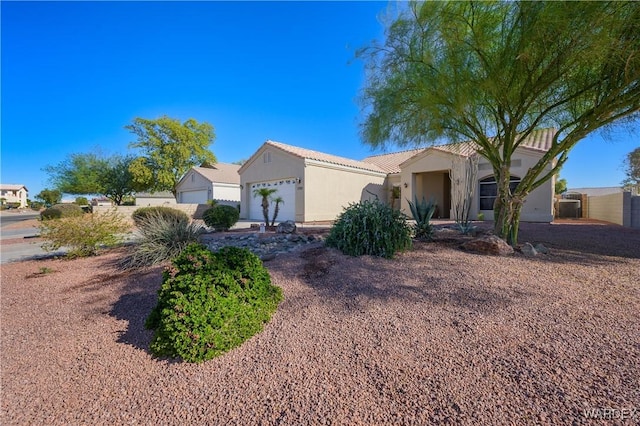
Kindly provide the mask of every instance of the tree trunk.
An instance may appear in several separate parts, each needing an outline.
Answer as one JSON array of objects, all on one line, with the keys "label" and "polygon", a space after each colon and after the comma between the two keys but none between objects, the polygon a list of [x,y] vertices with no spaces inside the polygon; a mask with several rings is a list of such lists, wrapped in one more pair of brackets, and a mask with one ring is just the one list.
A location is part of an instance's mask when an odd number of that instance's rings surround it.
[{"label": "tree trunk", "polygon": [[497,181],[497,195],[494,207],[494,233],[509,244],[513,246],[517,245],[521,211],[523,206],[525,195],[516,193],[515,195],[511,193],[509,185],[510,181],[510,176],[509,171],[503,172]]},{"label": "tree trunk", "polygon": [[275,223],[275,221],[279,212],[279,201],[276,201],[274,209],[274,214],[271,222],[271,226],[273,227]]},{"label": "tree trunk", "polygon": [[263,197],[262,203],[263,215],[263,216],[265,220],[265,226],[268,226],[269,224],[268,212],[269,210],[269,203],[266,197]]}]

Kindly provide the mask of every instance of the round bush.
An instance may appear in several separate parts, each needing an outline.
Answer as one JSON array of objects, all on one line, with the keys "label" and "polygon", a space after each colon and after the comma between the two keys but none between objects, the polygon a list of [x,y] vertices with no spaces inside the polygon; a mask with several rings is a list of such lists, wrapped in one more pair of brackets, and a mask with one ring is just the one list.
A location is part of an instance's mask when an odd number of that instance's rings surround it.
[{"label": "round bush", "polygon": [[270,276],[258,257],[246,249],[226,247],[214,254],[201,244],[191,244],[183,252],[163,274],[163,283],[159,291],[158,302],[147,319],[146,327],[155,330],[150,347],[152,353],[157,356],[179,357],[188,362],[201,362],[222,354],[238,346],[261,330],[276,309],[282,297],[282,292],[278,287],[271,285]]},{"label": "round bush", "polygon": [[235,225],[239,219],[239,212],[237,208],[226,205],[218,205],[206,210],[203,214],[203,219],[206,225],[220,231],[225,231]]},{"label": "round bush", "polygon": [[180,210],[163,206],[155,206],[151,207],[143,207],[135,210],[132,215],[132,218],[137,227],[138,226],[150,217],[160,217],[169,221],[176,220],[174,221],[179,221],[183,220],[188,222],[190,219],[186,213]]},{"label": "round bush", "polygon": [[73,217],[80,216],[84,213],[83,209],[79,206],[75,204],[56,204],[44,210],[40,214],[41,220],[58,219],[68,217]]},{"label": "round bush", "polygon": [[351,204],[339,215],[326,240],[326,245],[337,248],[346,254],[354,256],[371,255],[389,258],[393,257],[396,252],[411,248],[412,244],[411,236],[412,231],[406,220],[406,216],[402,213],[379,201],[366,201],[359,203]]}]

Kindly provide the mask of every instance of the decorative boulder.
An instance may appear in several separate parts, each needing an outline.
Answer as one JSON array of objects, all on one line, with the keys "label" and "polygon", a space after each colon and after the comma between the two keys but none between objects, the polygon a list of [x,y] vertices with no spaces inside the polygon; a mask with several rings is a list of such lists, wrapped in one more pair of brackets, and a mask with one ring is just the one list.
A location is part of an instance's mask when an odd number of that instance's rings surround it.
[{"label": "decorative boulder", "polygon": [[297,228],[295,222],[291,220],[289,220],[279,223],[276,229],[276,233],[280,233],[289,234],[295,233]]},{"label": "decorative boulder", "polygon": [[533,245],[527,242],[528,243],[523,244],[521,248],[521,252],[527,257],[534,257],[538,255],[538,251],[534,247]]},{"label": "decorative boulder", "polygon": [[487,235],[465,242],[461,247],[465,250],[480,253],[480,254],[497,255],[501,256],[513,254],[514,251],[512,247],[505,242],[505,241],[494,235]]},{"label": "decorative boulder", "polygon": [[541,243],[537,243],[539,244],[536,244],[535,249],[538,252],[544,254],[549,254],[550,250],[545,246]]}]

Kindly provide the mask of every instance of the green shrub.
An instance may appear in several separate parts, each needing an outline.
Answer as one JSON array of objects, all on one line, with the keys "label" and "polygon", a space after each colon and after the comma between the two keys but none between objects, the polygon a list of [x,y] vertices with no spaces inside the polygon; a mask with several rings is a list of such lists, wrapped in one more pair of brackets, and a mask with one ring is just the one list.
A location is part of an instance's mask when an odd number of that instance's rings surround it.
[{"label": "green shrub", "polygon": [[179,357],[188,362],[201,362],[220,355],[238,346],[261,330],[270,319],[282,297],[281,289],[271,284],[268,272],[257,256],[245,249],[226,247],[214,254],[204,246],[199,244],[191,244],[173,262],[172,266],[165,270],[157,304],[147,319],[146,327],[155,331],[149,348],[155,356]]},{"label": "green shrub", "polygon": [[429,202],[427,202],[423,195],[422,202],[418,202],[417,196],[414,196],[414,203],[408,201],[413,218],[416,223],[414,227],[414,234],[416,238],[430,240],[433,236],[433,228],[430,222],[437,206],[435,199],[431,198]]},{"label": "green shrub", "polygon": [[218,231],[225,231],[235,225],[239,219],[239,209],[226,205],[218,205],[206,210],[203,214],[203,219],[206,225],[214,228]]},{"label": "green shrub", "polygon": [[124,269],[138,268],[158,264],[177,257],[189,244],[197,241],[202,229],[201,225],[190,221],[186,215],[167,216],[164,211],[152,211],[138,219],[137,228],[141,238],[139,242],[133,247],[133,251],[120,262],[120,267]]},{"label": "green shrub", "polygon": [[161,216],[167,220],[182,221],[180,220],[190,221],[189,216],[184,212],[180,210],[164,206],[155,206],[151,207],[143,207],[135,210],[132,215],[132,218],[137,227],[145,219],[150,216]]},{"label": "green shrub", "polygon": [[80,216],[84,213],[81,207],[75,204],[56,204],[41,212],[40,216],[42,220],[57,219],[71,217]]},{"label": "green shrub", "polygon": [[75,201],[75,205],[76,204],[80,206],[84,206],[89,205],[88,199],[85,197],[76,197]]},{"label": "green shrub", "polygon": [[411,229],[407,223],[404,214],[377,200],[372,202],[368,201],[349,205],[338,217],[326,240],[328,246],[337,248],[346,254],[354,256],[367,255],[372,255],[390,258],[398,251],[411,248]]},{"label": "green shrub", "polygon": [[119,215],[114,209],[100,214],[83,214],[79,216],[65,217],[55,220],[45,220],[40,223],[40,235],[45,241],[42,247],[47,251],[53,251],[64,247],[68,247],[67,257],[71,258],[95,255],[101,247],[116,245],[122,241],[122,234],[129,230],[129,226],[121,215]]}]

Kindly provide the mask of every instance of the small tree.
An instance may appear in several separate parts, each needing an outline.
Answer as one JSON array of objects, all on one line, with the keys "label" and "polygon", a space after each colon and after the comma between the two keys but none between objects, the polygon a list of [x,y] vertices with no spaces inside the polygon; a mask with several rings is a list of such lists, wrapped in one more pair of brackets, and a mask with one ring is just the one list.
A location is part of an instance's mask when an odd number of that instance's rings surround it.
[{"label": "small tree", "polygon": [[215,138],[213,126],[208,123],[199,123],[193,119],[189,119],[181,124],[179,120],[163,116],[155,120],[136,118],[131,125],[124,126],[137,137],[136,141],[130,144],[130,148],[136,148],[141,151],[141,155],[130,163],[129,169],[139,190],[162,191],[167,190],[176,195],[176,185],[185,173],[194,166],[205,163],[212,164],[216,163],[216,157],[209,149]]},{"label": "small tree", "polygon": [[78,153],[70,154],[65,160],[54,166],[49,165],[43,169],[50,177],[51,182],[60,192],[74,195],[93,194],[102,194],[101,176],[103,172],[108,166],[108,162],[100,153],[98,148],[95,152],[89,153]]},{"label": "small tree", "polygon": [[622,184],[623,187],[628,190],[635,191],[636,193],[640,193],[640,147],[639,147],[627,154],[627,156],[624,161],[625,171],[626,177]]},{"label": "small tree", "polygon": [[567,191],[567,183],[566,179],[560,179],[558,175],[558,179],[555,181],[555,185],[554,188],[555,194],[562,194]]},{"label": "small tree", "polygon": [[44,203],[45,207],[49,207],[60,202],[62,198],[62,193],[58,190],[44,189],[34,197],[39,200],[40,200]]},{"label": "small tree", "polygon": [[272,228],[274,225],[279,212],[279,205],[280,203],[284,204],[284,199],[280,196],[277,197],[272,199],[272,200],[275,204],[274,210],[274,214],[271,223]]},{"label": "small tree", "polygon": [[262,197],[261,207],[262,206],[264,221],[265,219],[265,225],[269,225],[269,206],[272,195],[276,193],[278,189],[266,188],[258,188],[253,190],[254,197]]}]

